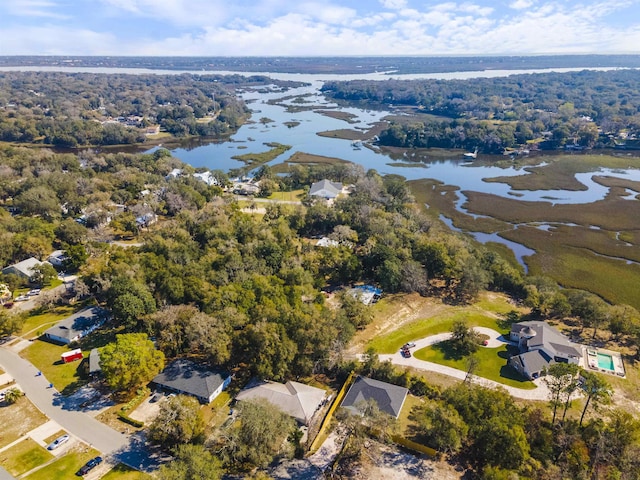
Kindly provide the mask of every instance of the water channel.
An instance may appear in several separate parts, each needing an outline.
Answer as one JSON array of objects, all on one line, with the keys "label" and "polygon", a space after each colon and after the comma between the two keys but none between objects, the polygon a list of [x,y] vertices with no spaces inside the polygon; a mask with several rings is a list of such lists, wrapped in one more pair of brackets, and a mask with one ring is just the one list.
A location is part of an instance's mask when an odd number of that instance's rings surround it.
[{"label": "water channel", "polygon": [[[373,148],[354,148],[351,141],[319,136],[318,132],[342,129],[366,130],[392,112],[339,107],[326,99],[319,90],[325,80],[377,79],[400,78],[410,79],[423,78],[456,79],[503,76],[526,73],[575,71],[580,69],[541,69],[543,70],[463,72],[430,74],[392,75],[381,73],[353,75],[318,75],[261,73],[276,79],[306,82],[305,86],[282,91],[279,87],[247,89],[240,93],[252,110],[251,122],[244,125],[226,142],[198,144],[187,148],[171,148],[172,155],[193,166],[226,171],[245,165],[231,157],[244,153],[255,153],[269,150],[265,143],[274,142],[290,145],[291,149],[269,163],[274,164],[283,162],[296,152],[300,152],[343,159],[362,165],[366,169],[374,169],[383,174],[400,174],[409,180],[422,179],[433,179],[459,187],[457,208],[468,215],[463,206],[466,200],[463,191],[474,191],[527,201],[575,204],[585,204],[603,199],[610,190],[592,180],[593,175],[604,175],[640,182],[640,170],[616,170],[602,169],[598,172],[580,173],[575,178],[587,188],[581,191],[553,190],[528,191],[514,190],[506,183],[484,182],[485,178],[515,176],[527,174],[525,170],[513,166],[504,168],[465,162],[460,152],[459,157],[408,166],[409,162],[394,166],[395,161]],[[65,71],[98,73],[207,74],[237,74],[242,72],[171,71],[115,68],[3,67],[0,71]],[[493,241],[503,243],[514,251],[520,263],[526,267],[523,257],[536,253],[526,247],[504,239],[497,234],[484,234],[468,232],[481,242]],[[329,108],[354,115],[350,123],[328,116],[317,111]],[[286,103],[306,108],[302,111],[288,112]],[[278,104],[268,104],[269,100],[280,100]],[[629,199],[635,199],[635,192],[629,192]],[[292,97],[298,98],[297,103],[292,103]],[[293,128],[286,123],[298,123]],[[442,218],[452,228],[451,222]]]}]

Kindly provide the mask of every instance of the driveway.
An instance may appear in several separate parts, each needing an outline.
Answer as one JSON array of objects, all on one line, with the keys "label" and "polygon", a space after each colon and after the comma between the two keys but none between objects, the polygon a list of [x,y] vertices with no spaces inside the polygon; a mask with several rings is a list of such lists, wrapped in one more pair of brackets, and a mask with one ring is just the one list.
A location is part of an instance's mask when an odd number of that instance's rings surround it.
[{"label": "driveway", "polygon": [[[466,372],[450,367],[431,362],[420,360],[412,356],[405,359],[398,350],[395,354],[387,355],[378,355],[381,361],[391,361],[394,365],[407,366],[418,369],[443,374],[461,380],[466,379]],[[533,381],[537,388],[533,389],[522,389],[506,385],[474,375],[471,379],[472,382],[489,388],[501,388],[505,390],[512,396],[520,399],[545,401],[549,399],[549,391],[545,383],[540,378]],[[477,332],[489,336],[489,344],[485,347],[480,348],[497,348],[505,344],[514,344],[507,340],[498,331],[484,327],[473,327]],[[412,350],[418,350],[441,342],[447,340],[451,337],[451,333],[447,332],[427,337],[422,339],[414,340],[415,346]]]},{"label": "driveway", "polygon": [[49,381],[42,375],[36,376],[37,370],[32,364],[9,349],[0,347],[0,367],[13,377],[32,403],[50,419],[54,421],[70,434],[96,449],[104,455],[113,455],[120,461],[132,467],[144,470],[150,470],[155,468],[159,461],[158,454],[151,454],[144,440],[139,436],[128,436],[113,429],[93,418],[89,415],[79,411],[65,409],[64,397],[53,388],[49,388]]}]

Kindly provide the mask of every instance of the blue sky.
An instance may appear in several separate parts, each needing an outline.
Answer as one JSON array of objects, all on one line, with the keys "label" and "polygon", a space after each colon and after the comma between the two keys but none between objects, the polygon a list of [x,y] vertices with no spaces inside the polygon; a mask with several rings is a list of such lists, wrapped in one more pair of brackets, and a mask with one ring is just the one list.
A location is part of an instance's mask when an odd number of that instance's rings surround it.
[{"label": "blue sky", "polygon": [[50,0],[0,0],[0,55],[191,55],[195,56],[294,55],[413,55],[583,53],[640,53],[640,0],[479,0],[461,1],[390,0]]}]

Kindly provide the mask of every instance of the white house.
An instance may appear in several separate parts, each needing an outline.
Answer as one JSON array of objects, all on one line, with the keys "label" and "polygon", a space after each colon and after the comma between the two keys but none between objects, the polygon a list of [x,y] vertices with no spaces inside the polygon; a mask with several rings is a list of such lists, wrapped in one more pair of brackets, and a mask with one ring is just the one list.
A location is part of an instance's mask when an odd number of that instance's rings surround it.
[{"label": "white house", "polygon": [[80,339],[88,335],[104,324],[108,317],[108,312],[98,307],[92,307],[80,311],[71,316],[64,319],[45,331],[44,337],[54,342],[67,345]]},{"label": "white house", "polygon": [[2,274],[8,275],[13,274],[27,280],[31,279],[35,273],[34,268],[35,268],[43,264],[39,260],[33,257],[31,257],[12,265],[6,267],[2,270]]},{"label": "white house", "polygon": [[521,352],[519,355],[513,356],[509,359],[509,364],[526,377],[531,379],[539,377],[552,364],[558,362],[580,364],[582,357],[582,346],[570,342],[566,337],[553,327],[542,321],[528,321],[513,324],[510,333],[510,338],[513,342],[517,342]]},{"label": "white house", "polygon": [[56,250],[50,254],[47,260],[49,263],[55,267],[62,267],[62,266],[64,262],[67,258],[64,251],[62,250]]},{"label": "white house", "polygon": [[337,197],[341,192],[343,187],[341,183],[332,182],[329,180],[325,179],[318,182],[312,183],[309,193],[310,196],[328,199],[333,199]]}]

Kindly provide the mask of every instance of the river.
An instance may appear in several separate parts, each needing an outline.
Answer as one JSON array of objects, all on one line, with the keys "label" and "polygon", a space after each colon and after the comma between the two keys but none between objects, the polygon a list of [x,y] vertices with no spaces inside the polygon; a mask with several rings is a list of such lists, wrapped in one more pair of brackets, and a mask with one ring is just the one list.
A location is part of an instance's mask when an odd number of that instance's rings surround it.
[{"label": "river", "polygon": [[[258,73],[250,72],[245,75],[263,75],[277,79],[304,82],[308,85],[283,91],[275,87],[266,92],[264,87],[243,90],[240,94],[252,110],[251,122],[244,125],[228,141],[204,144],[195,142],[188,147],[171,148],[172,155],[193,166],[226,171],[245,165],[231,157],[244,153],[254,153],[269,150],[265,143],[274,142],[291,145],[291,149],[269,163],[281,163],[297,152],[340,158],[362,165],[366,169],[374,169],[383,174],[399,174],[410,180],[429,178],[460,187],[460,191],[472,191],[495,194],[506,198],[557,203],[585,204],[603,199],[610,189],[592,181],[593,173],[578,174],[576,178],[588,188],[582,191],[515,191],[506,183],[485,182],[484,178],[513,176],[527,174],[524,170],[514,167],[501,168],[493,166],[484,166],[464,161],[462,155],[429,163],[416,163],[416,166],[394,166],[394,161],[374,148],[354,148],[351,141],[319,136],[318,132],[342,129],[366,130],[391,112],[339,107],[326,99],[320,91],[324,81],[361,79],[380,80],[391,78],[414,79],[460,79],[497,77],[518,74],[579,71],[581,68],[512,70],[497,70],[427,74],[395,75],[389,72],[354,75]],[[116,68],[42,67],[1,67],[0,71],[57,71],[97,73],[145,74],[242,74],[243,72],[218,71],[212,72]],[[525,247],[506,240],[495,234],[488,236],[470,232],[480,241],[498,241],[515,250],[520,262],[524,265],[524,256],[535,253]],[[640,170],[602,170],[598,174],[640,181]],[[341,111],[353,115],[351,123],[322,114],[316,110],[325,108]],[[286,110],[286,103],[306,108],[292,114]],[[464,212],[463,205],[466,199],[460,192],[457,208]],[[268,104],[268,100],[278,100],[289,98],[277,104]],[[291,103],[294,96],[304,102]],[[297,123],[293,128],[286,124]]]}]

